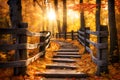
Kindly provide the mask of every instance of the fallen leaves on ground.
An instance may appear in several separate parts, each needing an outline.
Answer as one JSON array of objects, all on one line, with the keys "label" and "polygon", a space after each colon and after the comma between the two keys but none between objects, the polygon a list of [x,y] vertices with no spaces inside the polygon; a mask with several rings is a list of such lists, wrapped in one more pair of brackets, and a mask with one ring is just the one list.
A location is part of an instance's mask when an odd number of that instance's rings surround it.
[{"label": "fallen leaves on ground", "polygon": [[[120,80],[120,63],[111,64],[110,63],[108,67],[109,71],[109,74],[101,73],[101,76],[97,76],[95,75],[96,69],[97,68],[96,64],[92,62],[91,57],[89,53],[84,53],[84,47],[80,44],[79,43],[79,42],[75,40],[73,41],[69,40],[68,42],[70,42],[76,46],[77,46],[81,49],[79,51],[82,56],[80,60],[79,58],[76,64],[77,66],[78,64],[78,67],[77,72],[81,72],[88,73],[89,75],[89,77],[84,80]],[[51,63],[52,63],[51,59],[53,55],[57,54],[54,51],[58,50],[60,46],[55,42],[51,42],[51,44],[49,48],[47,49],[45,55],[46,53],[45,58],[40,58],[34,62],[29,65],[27,69],[27,74],[29,75],[21,76],[23,75],[19,76],[13,76],[13,68],[0,69],[0,80],[45,80],[45,78],[41,76],[38,77],[34,76],[35,72],[42,72],[46,70],[46,66],[44,65]],[[76,78],[72,79],[75,80],[76,80]],[[67,78],[65,79],[67,80]]]}]

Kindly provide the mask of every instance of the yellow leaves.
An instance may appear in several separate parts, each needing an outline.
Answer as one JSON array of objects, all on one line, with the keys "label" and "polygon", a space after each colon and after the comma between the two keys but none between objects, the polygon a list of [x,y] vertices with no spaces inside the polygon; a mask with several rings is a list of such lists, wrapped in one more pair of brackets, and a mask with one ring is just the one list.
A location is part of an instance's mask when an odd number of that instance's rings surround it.
[{"label": "yellow leaves", "polygon": [[114,66],[110,65],[109,64],[109,68],[108,66],[110,74],[114,75],[118,73],[119,70],[120,72],[120,70],[115,69]]},{"label": "yellow leaves", "polygon": [[7,61],[7,55],[4,53],[0,53],[0,61]]},{"label": "yellow leaves", "polygon": [[[54,54],[54,52],[52,51],[59,49],[59,45],[57,43],[53,42],[51,42],[50,46],[47,50],[45,54],[45,58],[41,58],[34,62],[28,66],[28,74],[31,75],[32,80],[34,78],[33,74],[35,73],[33,72],[39,71],[40,72],[44,72],[46,69],[46,64],[53,63],[51,62],[51,58]],[[44,80],[44,78],[39,78],[39,80]]]},{"label": "yellow leaves", "polygon": [[96,69],[92,68],[87,71],[89,73],[87,74],[91,74],[95,73],[95,70]]},{"label": "yellow leaves", "polygon": [[50,44],[50,48],[47,49],[47,51],[54,51],[59,49],[59,44],[55,43],[56,42],[51,42]]},{"label": "yellow leaves", "polygon": [[113,56],[118,56],[119,54],[117,49],[113,51]]},{"label": "yellow leaves", "polygon": [[24,77],[22,76],[16,76],[11,79],[13,80],[24,80]]},{"label": "yellow leaves", "polygon": [[[7,69],[3,68],[5,69],[0,69],[0,80],[1,80],[2,76],[3,78],[11,76],[12,76],[13,72],[13,68],[5,68]],[[3,80],[4,80],[5,79],[3,79]]]},{"label": "yellow leaves", "polygon": [[90,54],[83,54],[81,58],[77,63],[79,66],[78,71],[84,72],[90,74],[94,74],[96,70],[96,67],[94,63],[92,61],[91,63],[91,58]]}]

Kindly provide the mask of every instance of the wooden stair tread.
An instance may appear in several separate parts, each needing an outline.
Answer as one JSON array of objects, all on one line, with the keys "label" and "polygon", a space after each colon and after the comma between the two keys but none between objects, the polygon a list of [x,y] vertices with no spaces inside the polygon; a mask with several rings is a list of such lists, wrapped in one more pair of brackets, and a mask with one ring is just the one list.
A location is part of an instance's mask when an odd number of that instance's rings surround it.
[{"label": "wooden stair tread", "polygon": [[67,63],[72,63],[76,62],[76,60],[65,58],[60,59],[62,58],[53,58],[52,61],[55,62],[67,62],[65,63],[69,62]]},{"label": "wooden stair tread", "polygon": [[54,55],[53,58],[81,58],[81,56],[79,55]]},{"label": "wooden stair tread", "polygon": [[80,55],[79,52],[57,52],[57,55]]},{"label": "wooden stair tread", "polygon": [[39,76],[43,76],[47,78],[47,77],[54,78],[70,78],[68,77],[72,78],[72,77],[76,78],[80,77],[78,78],[87,77],[88,75],[82,72],[78,72],[74,70],[55,70],[51,69],[53,70],[46,70],[46,72],[41,72],[43,73],[37,72],[36,71],[36,75]]},{"label": "wooden stair tread", "polygon": [[77,69],[77,66],[64,64],[46,64],[46,68],[49,69]]},{"label": "wooden stair tread", "polygon": [[[45,78],[45,80],[73,80],[73,78]],[[76,79],[75,77],[75,80],[79,80],[81,79]]]},{"label": "wooden stair tread", "polygon": [[66,48],[62,49],[64,48],[60,49],[57,51],[55,52],[78,52],[80,50],[78,49],[64,49]]},{"label": "wooden stair tread", "polygon": [[45,80],[87,80],[87,79],[83,77],[84,78],[45,78]]},{"label": "wooden stair tread", "polygon": [[70,46],[66,45],[67,46],[61,46],[61,48],[71,48],[76,49],[78,47],[74,46]]}]

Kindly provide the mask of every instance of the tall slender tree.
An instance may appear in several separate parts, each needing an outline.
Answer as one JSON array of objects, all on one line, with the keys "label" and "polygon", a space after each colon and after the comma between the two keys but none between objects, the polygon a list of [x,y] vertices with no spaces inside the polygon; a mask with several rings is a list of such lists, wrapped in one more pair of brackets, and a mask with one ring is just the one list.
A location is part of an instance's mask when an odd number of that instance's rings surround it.
[{"label": "tall slender tree", "polygon": [[[21,0],[8,0],[8,4],[10,9],[10,17],[12,28],[25,28],[28,26],[22,26],[21,22],[22,24],[22,11]],[[22,50],[16,50],[15,55],[15,59],[16,61],[22,59],[20,60],[24,60],[27,59],[27,55],[26,52],[27,52],[25,48],[24,50],[20,51]],[[27,38],[24,36],[24,39],[23,37],[23,36],[19,36],[15,34],[13,35],[15,39],[14,45],[15,44],[22,43],[23,42],[27,42]],[[26,74],[25,69],[26,71],[26,67],[15,67],[14,70],[14,75],[18,75],[22,74],[25,75]],[[20,38],[23,38],[22,41]],[[25,53],[24,54],[24,55],[21,54]]]},{"label": "tall slender tree", "polygon": [[[100,25],[100,18],[101,4],[101,0],[96,0],[96,4],[99,5],[95,8],[97,8],[96,13],[96,31],[99,32],[100,35],[100,32],[100,31],[107,30],[107,26],[104,26],[104,27]],[[108,49],[106,48],[107,49],[103,49],[97,48],[97,57],[98,61],[102,61],[101,60],[105,63],[107,63],[107,57]],[[102,65],[98,63],[97,66],[97,70],[96,74],[98,75],[102,75],[100,74],[104,72],[107,73],[108,73],[108,68],[107,64],[103,65]],[[99,44],[106,42],[107,42],[107,37],[103,38],[100,37],[102,36],[98,35],[97,39],[97,43],[101,43]]]},{"label": "tall slender tree", "polygon": [[65,32],[65,38],[66,38],[67,26],[67,6],[66,5],[67,1],[65,0],[63,0],[63,25],[62,30],[64,34]]},{"label": "tall slender tree", "polygon": [[116,25],[115,12],[115,0],[108,0],[108,10],[109,22],[110,36],[110,54],[112,59],[111,62],[118,62],[119,61],[119,57],[120,53],[119,55],[118,41],[117,32]]},{"label": "tall slender tree", "polygon": [[15,28],[19,27],[18,26],[22,21],[22,13],[21,15],[22,11],[21,8],[22,10],[21,1],[22,0],[8,0],[8,2],[10,10],[10,15],[11,25]]},{"label": "tall slender tree", "polygon": [[57,23],[58,30],[59,34],[61,32],[60,23],[58,12],[58,0],[54,0],[55,10]]},{"label": "tall slender tree", "polygon": [[[84,15],[84,10],[81,10],[80,17],[80,22],[81,26],[80,30],[84,30],[85,26],[85,22]],[[83,0],[80,0],[80,4],[84,3],[83,2]]]}]

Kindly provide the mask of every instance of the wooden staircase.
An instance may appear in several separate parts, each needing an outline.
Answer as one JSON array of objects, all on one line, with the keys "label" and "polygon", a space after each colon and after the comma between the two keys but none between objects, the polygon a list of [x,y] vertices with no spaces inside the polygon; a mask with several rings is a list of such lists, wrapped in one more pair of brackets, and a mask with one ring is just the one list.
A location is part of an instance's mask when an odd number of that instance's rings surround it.
[{"label": "wooden staircase", "polygon": [[77,47],[70,43],[64,42],[59,42],[61,41],[57,42],[61,45],[60,49],[57,51],[56,52],[57,54],[53,56],[52,61],[54,62],[51,64],[47,64],[46,67],[46,71],[42,73],[38,72],[37,71],[36,76],[43,76],[47,79],[45,80],[66,80],[66,78],[71,78],[71,79],[68,80],[72,80],[72,78],[82,78],[86,78],[88,75],[84,73],[80,72],[77,71],[78,65],[76,63],[78,58],[79,60],[81,57],[81,55],[79,53],[79,49]]}]

